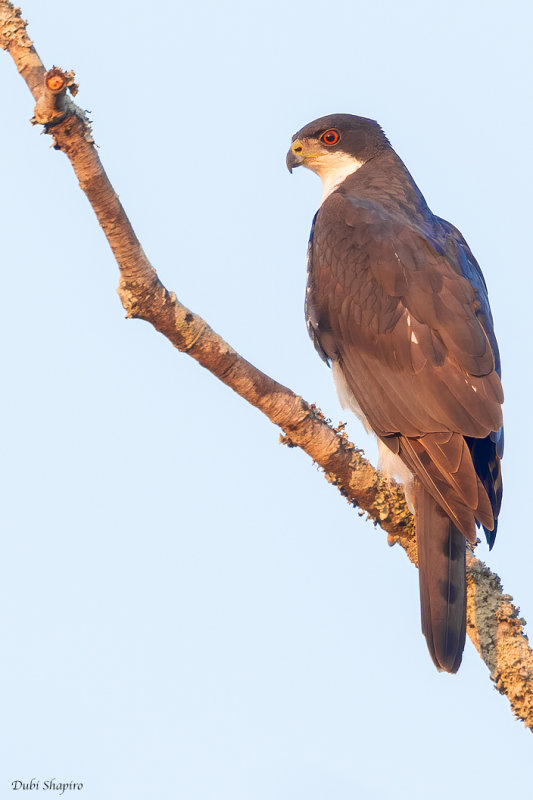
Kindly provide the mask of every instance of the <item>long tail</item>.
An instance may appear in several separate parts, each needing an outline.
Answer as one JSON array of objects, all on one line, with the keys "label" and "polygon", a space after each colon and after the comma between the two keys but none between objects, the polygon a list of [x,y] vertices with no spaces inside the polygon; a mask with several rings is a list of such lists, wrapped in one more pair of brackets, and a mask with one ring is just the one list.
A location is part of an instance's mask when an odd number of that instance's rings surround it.
[{"label": "long tail", "polygon": [[422,627],[431,657],[439,670],[455,673],[460,665],[465,642],[466,626],[466,592],[465,537],[415,478],[414,495],[419,572]]}]

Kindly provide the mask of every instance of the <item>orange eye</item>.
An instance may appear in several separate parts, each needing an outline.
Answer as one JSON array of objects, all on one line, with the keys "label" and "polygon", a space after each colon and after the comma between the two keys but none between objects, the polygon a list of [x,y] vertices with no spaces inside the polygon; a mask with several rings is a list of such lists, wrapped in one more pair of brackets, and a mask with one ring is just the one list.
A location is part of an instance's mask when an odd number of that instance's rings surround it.
[{"label": "orange eye", "polygon": [[333,129],[329,129],[320,136],[320,140],[325,144],[329,146],[333,146],[333,145],[337,144],[340,139],[340,134],[337,130]]}]

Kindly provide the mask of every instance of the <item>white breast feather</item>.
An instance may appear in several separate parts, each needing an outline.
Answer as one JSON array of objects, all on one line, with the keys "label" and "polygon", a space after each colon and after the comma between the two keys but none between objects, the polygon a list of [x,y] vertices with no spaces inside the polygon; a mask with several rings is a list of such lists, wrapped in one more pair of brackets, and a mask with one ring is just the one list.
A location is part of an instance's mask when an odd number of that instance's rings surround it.
[{"label": "white breast feather", "polygon": [[[409,509],[414,513],[412,501],[412,474],[400,458],[394,453],[378,437],[378,450],[379,456],[378,469],[385,474],[387,478],[397,480],[403,484]],[[332,373],[339,401],[342,407],[351,411],[360,419],[368,433],[374,433],[346,380],[344,375],[338,363],[332,361]]]}]

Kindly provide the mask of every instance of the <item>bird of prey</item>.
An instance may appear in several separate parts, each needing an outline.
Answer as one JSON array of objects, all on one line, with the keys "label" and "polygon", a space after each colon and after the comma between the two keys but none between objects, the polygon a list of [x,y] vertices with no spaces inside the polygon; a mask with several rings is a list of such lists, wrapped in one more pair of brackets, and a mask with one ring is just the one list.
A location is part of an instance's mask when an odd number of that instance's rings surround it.
[{"label": "bird of prey", "polygon": [[476,543],[476,525],[484,528],[489,547],[494,543],[502,495],[500,460],[503,454],[502,395],[500,362],[486,286],[480,267],[459,230],[431,212],[413,179],[376,121],[348,114],[334,114],[312,121],[295,134],[286,161],[290,171],[301,164],[319,175],[323,184],[322,202],[313,220],[309,242],[306,314],[308,329],[318,353],[331,367],[341,405],[352,410],[378,438],[381,468],[404,483],[407,500],[415,514],[419,570],[422,628],[433,661],[439,670],[455,673],[461,662],[466,630],[465,543]]}]

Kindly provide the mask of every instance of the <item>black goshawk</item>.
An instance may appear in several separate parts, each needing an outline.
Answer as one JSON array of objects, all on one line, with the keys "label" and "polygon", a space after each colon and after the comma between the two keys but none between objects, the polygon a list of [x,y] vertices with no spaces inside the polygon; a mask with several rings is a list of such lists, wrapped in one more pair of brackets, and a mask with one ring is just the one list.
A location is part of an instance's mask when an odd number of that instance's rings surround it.
[{"label": "black goshawk", "polygon": [[310,123],[295,134],[286,161],[290,170],[302,164],[320,175],[324,193],[310,235],[306,314],[310,335],[321,357],[330,364],[341,403],[352,411],[377,435],[382,469],[401,480],[416,518],[422,625],[432,659],[439,669],[455,673],[461,663],[466,627],[465,540],[476,542],[476,525],[483,525],[490,548],[494,542],[502,494],[500,460],[503,454],[502,393],[499,356],[485,282],[479,266],[459,230],[431,212],[411,176],[376,121],[347,114],[332,114]]}]

